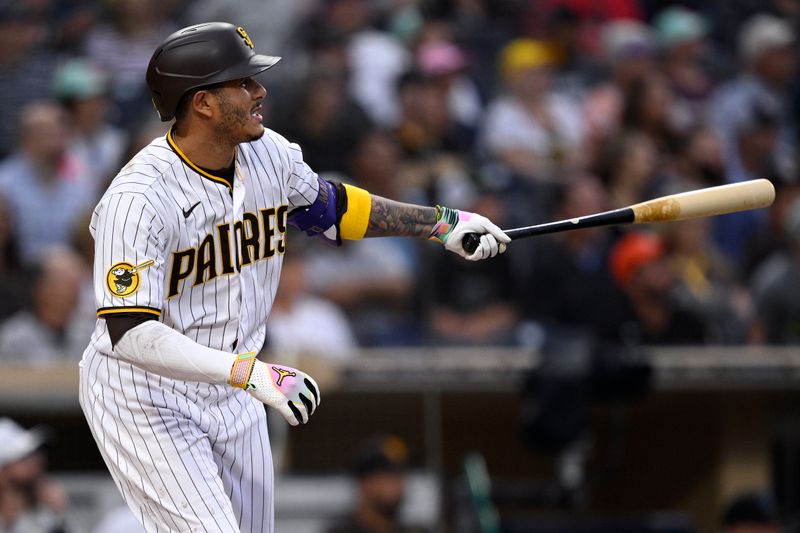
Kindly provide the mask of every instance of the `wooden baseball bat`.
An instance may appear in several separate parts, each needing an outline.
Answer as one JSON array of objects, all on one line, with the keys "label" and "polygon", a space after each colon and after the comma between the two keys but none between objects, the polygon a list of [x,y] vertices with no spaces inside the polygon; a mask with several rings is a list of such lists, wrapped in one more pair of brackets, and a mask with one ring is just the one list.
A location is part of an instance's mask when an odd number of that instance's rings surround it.
[{"label": "wooden baseball bat", "polygon": [[[774,202],[775,190],[771,182],[766,179],[757,179],[743,182],[706,188],[665,196],[622,208],[567,220],[563,220],[518,228],[503,231],[512,239],[516,239],[578,229],[621,224],[635,224],[655,222],[674,221],[725,214],[754,209],[768,207]],[[479,236],[473,233],[464,235],[461,246],[469,253],[473,253],[479,245]]]}]

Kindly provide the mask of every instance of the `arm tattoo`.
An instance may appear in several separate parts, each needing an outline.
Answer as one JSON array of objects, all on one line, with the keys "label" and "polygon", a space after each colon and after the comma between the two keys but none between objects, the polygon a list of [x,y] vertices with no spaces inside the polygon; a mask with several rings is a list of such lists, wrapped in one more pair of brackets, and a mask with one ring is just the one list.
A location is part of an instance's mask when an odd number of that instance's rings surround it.
[{"label": "arm tattoo", "polygon": [[372,195],[371,209],[368,226],[365,237],[391,236],[411,236],[428,237],[436,221],[436,210],[432,207],[426,207],[403,203]]}]

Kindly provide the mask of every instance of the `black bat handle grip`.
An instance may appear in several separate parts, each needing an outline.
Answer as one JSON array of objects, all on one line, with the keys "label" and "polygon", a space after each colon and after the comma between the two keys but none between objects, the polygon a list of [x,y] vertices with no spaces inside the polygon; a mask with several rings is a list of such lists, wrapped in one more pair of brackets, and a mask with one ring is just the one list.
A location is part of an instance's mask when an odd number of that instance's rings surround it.
[{"label": "black bat handle grip", "polygon": [[470,254],[474,253],[478,247],[480,243],[480,238],[478,234],[474,233],[466,233],[462,239],[462,246],[464,250]]}]

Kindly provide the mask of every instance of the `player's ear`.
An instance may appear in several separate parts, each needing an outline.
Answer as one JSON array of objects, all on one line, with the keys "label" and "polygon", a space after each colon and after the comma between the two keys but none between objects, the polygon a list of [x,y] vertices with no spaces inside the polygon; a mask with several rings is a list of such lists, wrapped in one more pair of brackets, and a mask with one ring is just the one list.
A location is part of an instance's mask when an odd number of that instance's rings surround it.
[{"label": "player's ear", "polygon": [[195,112],[206,118],[212,118],[214,109],[218,105],[216,100],[211,92],[206,90],[197,90],[191,98],[190,105],[194,112]]}]

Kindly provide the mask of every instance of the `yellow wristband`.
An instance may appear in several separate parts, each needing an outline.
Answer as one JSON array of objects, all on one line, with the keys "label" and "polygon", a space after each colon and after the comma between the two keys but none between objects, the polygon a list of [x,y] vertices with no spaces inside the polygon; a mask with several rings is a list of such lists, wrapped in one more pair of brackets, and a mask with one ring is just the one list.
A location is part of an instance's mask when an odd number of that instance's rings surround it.
[{"label": "yellow wristband", "polygon": [[256,352],[245,352],[247,353],[238,354],[234,363],[231,369],[231,373],[229,383],[233,387],[245,389],[248,385],[254,364],[256,360]]},{"label": "yellow wristband", "polygon": [[342,216],[340,223],[340,235],[342,239],[351,240],[358,240],[363,238],[366,232],[368,226],[371,209],[371,197],[368,191],[348,184],[343,184],[347,195],[347,210]]}]

